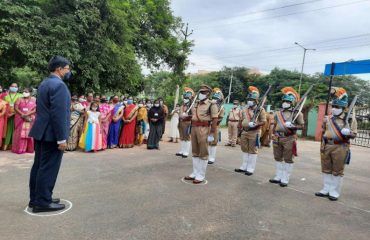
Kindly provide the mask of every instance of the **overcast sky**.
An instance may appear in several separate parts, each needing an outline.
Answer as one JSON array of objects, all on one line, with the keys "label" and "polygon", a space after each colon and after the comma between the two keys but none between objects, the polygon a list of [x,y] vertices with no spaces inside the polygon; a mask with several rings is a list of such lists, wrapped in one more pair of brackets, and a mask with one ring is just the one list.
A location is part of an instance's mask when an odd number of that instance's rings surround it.
[{"label": "overcast sky", "polygon": [[225,66],[244,66],[258,69],[263,72],[268,72],[275,67],[301,71],[303,49],[293,43],[297,42],[308,48],[316,48],[316,51],[307,51],[305,69],[305,73],[323,72],[325,63],[346,61],[350,59],[358,60],[370,58],[370,0],[220,0],[172,0],[172,8],[176,16],[180,16],[184,22],[189,22],[189,28],[195,30],[189,38],[193,40],[195,44],[190,59],[191,63],[187,71],[194,72],[201,70],[217,70]]}]

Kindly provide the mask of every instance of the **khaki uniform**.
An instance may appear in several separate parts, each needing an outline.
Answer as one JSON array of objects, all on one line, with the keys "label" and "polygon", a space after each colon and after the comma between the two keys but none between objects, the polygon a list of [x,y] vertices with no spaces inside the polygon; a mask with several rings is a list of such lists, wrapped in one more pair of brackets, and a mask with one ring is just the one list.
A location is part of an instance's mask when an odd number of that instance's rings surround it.
[{"label": "khaki uniform", "polygon": [[189,106],[188,106],[185,104],[183,104],[180,108],[180,119],[179,126],[180,140],[183,141],[190,141],[190,135],[189,128],[191,124],[191,119],[192,117],[187,115],[186,112],[187,111]]},{"label": "khaki uniform", "polygon": [[[288,130],[285,126],[285,121],[283,124],[279,118],[279,113],[280,112],[276,112],[274,116],[275,130],[275,135],[273,138],[273,149],[274,159],[279,162],[285,161],[287,163],[293,163],[293,155],[297,149],[294,149],[296,138],[295,132]],[[284,119],[287,120],[291,116],[292,112],[291,110],[282,110],[281,112]],[[296,125],[304,125],[303,113],[300,113],[296,120]]]},{"label": "khaki uniform", "polygon": [[214,141],[208,144],[211,146],[217,146],[217,144],[219,140],[219,124],[221,123],[224,116],[224,113],[225,111],[223,106],[218,106],[216,103],[215,105],[217,106],[218,112],[218,118],[217,129],[216,127],[215,131],[213,135],[214,137]]},{"label": "khaki uniform", "polygon": [[229,144],[233,145],[232,146],[236,145],[238,133],[239,122],[240,122],[242,117],[240,108],[236,108],[235,110],[234,108],[229,112],[228,117],[228,136]]},{"label": "khaki uniform", "polygon": [[191,133],[192,153],[193,157],[198,158],[202,160],[208,160],[208,143],[207,139],[210,131],[210,123],[212,119],[217,118],[219,114],[219,110],[217,104],[212,104],[210,100],[206,98],[206,100],[202,102],[198,102],[193,106],[192,110],[192,128]]},{"label": "khaki uniform", "polygon": [[[323,129],[324,133],[323,136],[323,142],[321,148],[321,162],[322,172],[327,174],[331,174],[335,176],[343,176],[345,162],[350,150],[350,146],[349,141],[340,134],[340,130],[345,127],[345,113],[342,113],[339,117],[335,118],[325,118],[323,124]],[[353,118],[350,128],[353,133],[357,133],[357,122],[355,118]],[[337,131],[331,121],[335,122],[339,128]]]},{"label": "khaki uniform", "polygon": [[[246,109],[242,111],[242,124],[243,130],[241,136],[241,150],[245,153],[253,154],[257,154],[258,152],[258,147],[256,144],[259,139],[261,133],[260,126],[256,129],[250,130],[248,130],[248,126],[249,122],[251,122],[254,115],[253,110],[249,108]],[[257,122],[265,122],[266,120],[266,113],[264,109],[263,109],[258,117]]]}]

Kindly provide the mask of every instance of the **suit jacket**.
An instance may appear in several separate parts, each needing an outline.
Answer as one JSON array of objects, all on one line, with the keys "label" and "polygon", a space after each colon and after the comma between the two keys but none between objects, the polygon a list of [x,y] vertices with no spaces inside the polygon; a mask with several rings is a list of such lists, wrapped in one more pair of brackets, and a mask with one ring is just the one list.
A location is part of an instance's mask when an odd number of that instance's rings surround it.
[{"label": "suit jacket", "polygon": [[71,96],[67,86],[60,78],[52,74],[41,83],[37,92],[37,96],[36,119],[30,132],[29,136],[34,138],[35,140],[53,142],[67,140],[69,135],[70,119],[70,112]]}]

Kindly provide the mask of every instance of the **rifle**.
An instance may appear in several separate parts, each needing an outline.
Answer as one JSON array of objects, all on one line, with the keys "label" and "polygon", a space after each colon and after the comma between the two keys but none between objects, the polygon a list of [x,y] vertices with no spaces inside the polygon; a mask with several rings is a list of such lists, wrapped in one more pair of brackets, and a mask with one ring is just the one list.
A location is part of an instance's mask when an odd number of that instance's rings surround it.
[{"label": "rifle", "polygon": [[348,110],[345,120],[345,126],[346,128],[350,128],[349,123],[349,119],[357,101],[358,97],[357,94],[353,99],[348,109]]},{"label": "rifle", "polygon": [[291,115],[287,121],[294,123],[295,121],[298,117],[301,112],[309,94],[313,87],[313,85],[312,84],[309,88],[298,102],[295,107],[294,107]]},{"label": "rifle", "polygon": [[260,114],[267,99],[267,97],[270,92],[272,88],[272,87],[270,84],[267,90],[262,97],[260,102],[259,102],[257,106],[254,110],[253,116],[251,122],[255,122],[258,118]]}]

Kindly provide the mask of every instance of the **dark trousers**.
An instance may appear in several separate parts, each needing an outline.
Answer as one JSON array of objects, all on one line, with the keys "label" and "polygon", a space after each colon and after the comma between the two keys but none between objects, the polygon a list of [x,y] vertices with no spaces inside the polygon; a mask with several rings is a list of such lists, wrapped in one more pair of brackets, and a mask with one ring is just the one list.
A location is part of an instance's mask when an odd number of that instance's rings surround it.
[{"label": "dark trousers", "polygon": [[35,140],[35,152],[34,163],[31,170],[30,177],[29,185],[30,191],[30,203],[39,206],[45,206],[51,203],[53,191],[60,167],[63,154],[63,151],[58,150],[58,144],[54,142],[39,141]]}]

